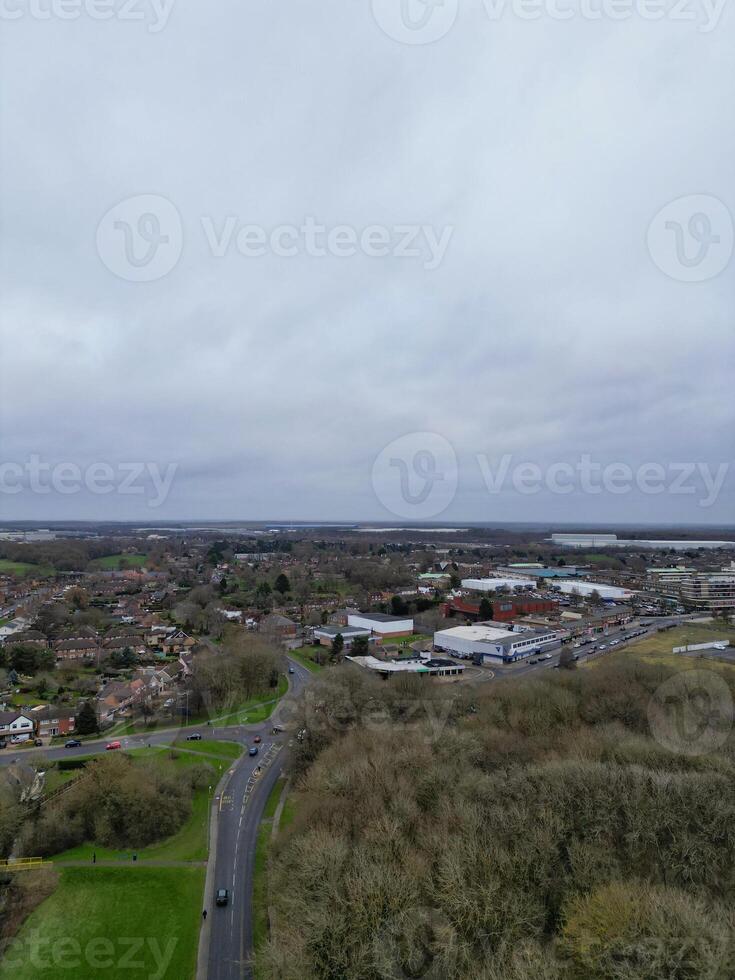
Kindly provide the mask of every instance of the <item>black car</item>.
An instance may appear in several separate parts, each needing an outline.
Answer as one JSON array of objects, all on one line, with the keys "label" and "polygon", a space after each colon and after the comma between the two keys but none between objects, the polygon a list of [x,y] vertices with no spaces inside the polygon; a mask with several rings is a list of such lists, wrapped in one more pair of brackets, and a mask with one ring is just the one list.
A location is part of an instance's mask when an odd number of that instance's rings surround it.
[{"label": "black car", "polygon": [[186,741],[198,741],[202,740],[202,735],[199,733],[193,733],[186,736]]},{"label": "black car", "polygon": [[217,906],[227,906],[229,897],[227,889],[222,888],[217,890],[215,902]]},{"label": "black car", "polygon": [[65,742],[65,748],[71,748],[80,747],[83,743],[78,739],[70,739]]}]

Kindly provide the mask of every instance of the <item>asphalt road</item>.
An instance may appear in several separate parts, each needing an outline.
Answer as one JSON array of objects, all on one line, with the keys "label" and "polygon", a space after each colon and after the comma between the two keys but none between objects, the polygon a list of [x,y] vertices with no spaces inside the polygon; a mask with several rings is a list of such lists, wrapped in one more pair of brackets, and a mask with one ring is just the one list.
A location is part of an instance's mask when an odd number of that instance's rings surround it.
[{"label": "asphalt road", "polygon": [[[252,953],[252,889],[257,833],[264,807],[273,786],[280,774],[290,735],[288,731],[272,736],[273,726],[283,726],[288,722],[289,706],[311,677],[311,673],[296,661],[288,661],[294,672],[288,675],[289,691],[279,703],[270,718],[260,724],[222,727],[194,726],[120,738],[123,750],[165,744],[194,731],[202,733],[202,741],[195,744],[205,748],[207,740],[233,740],[248,748],[255,745],[255,736],[261,736],[257,756],[251,757],[246,751],[231,767],[221,792],[213,802],[211,819],[216,820],[216,849],[209,859],[208,889],[211,882],[212,894],[204,895],[208,917],[202,936],[209,946],[205,959],[207,980],[240,980],[253,977],[249,964]],[[0,765],[7,765],[17,757],[31,762],[35,756],[51,760],[105,753],[109,738],[84,743],[80,748],[26,749],[19,753],[5,751],[0,758]],[[216,907],[212,896],[219,887],[229,889],[228,906]],[[254,774],[259,766],[262,773]]]},{"label": "asphalt road", "polygon": [[[216,907],[211,893],[207,895],[208,929],[202,929],[202,941],[208,942],[206,980],[239,980],[253,977],[251,968],[253,911],[252,906],[253,877],[258,828],[269,795],[281,772],[289,734],[274,736],[264,734],[257,757],[244,756],[236,763],[213,811],[213,819],[217,820],[215,853],[209,858],[213,864],[210,883],[213,894],[222,887],[229,891],[228,906]],[[269,733],[287,711],[287,699],[298,694],[312,675],[298,663],[290,662],[294,669],[289,692],[264,727]],[[259,764],[264,768],[259,776],[253,773]],[[249,745],[255,733],[254,727],[249,736]]]},{"label": "asphalt road", "polygon": [[[697,614],[689,615],[674,615],[667,617],[657,617],[649,626],[643,627],[632,624],[622,630],[615,628],[604,634],[595,635],[591,644],[579,647],[567,646],[574,654],[578,654],[580,662],[600,658],[609,653],[617,651],[630,644],[656,634],[659,628],[670,624],[679,625],[692,618],[696,618]],[[552,669],[559,663],[560,651],[556,650],[551,654],[551,659],[532,664],[526,661],[511,667],[497,669],[477,668],[485,677],[473,674],[471,680],[475,681],[487,679],[517,678],[534,674],[544,670]],[[605,644],[605,650],[593,651],[591,647]],[[645,631],[644,635],[636,637],[631,634],[641,629]],[[610,646],[611,641],[618,641],[615,647]],[[649,619],[644,615],[642,619]]]}]

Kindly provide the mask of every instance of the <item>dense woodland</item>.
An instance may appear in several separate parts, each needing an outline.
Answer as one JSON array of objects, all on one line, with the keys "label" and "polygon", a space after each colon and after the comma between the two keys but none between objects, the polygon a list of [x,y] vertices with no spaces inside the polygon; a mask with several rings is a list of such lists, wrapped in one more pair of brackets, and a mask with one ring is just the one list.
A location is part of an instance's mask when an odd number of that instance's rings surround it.
[{"label": "dense woodland", "polygon": [[[671,669],[631,661],[558,672],[540,680],[502,683],[459,696],[460,687],[428,688],[386,685],[350,670],[330,671],[308,694],[300,721],[308,732],[297,757],[296,817],[276,853],[272,873],[273,928],[261,965],[272,978],[482,978],[486,980],[705,980],[735,977],[733,906],[735,898],[735,764],[731,734],[714,753],[689,755],[652,739],[648,713]],[[714,704],[705,718],[718,743],[733,721]]]}]

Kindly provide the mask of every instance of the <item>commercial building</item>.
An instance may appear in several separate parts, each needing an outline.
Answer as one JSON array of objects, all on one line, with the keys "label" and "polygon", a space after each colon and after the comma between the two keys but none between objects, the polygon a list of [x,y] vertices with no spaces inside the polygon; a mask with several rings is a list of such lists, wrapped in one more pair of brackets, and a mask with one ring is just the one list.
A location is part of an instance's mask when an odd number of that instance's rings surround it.
[{"label": "commercial building", "polygon": [[[510,621],[520,616],[537,615],[552,611],[557,608],[558,603],[553,600],[519,596],[492,597],[489,601],[491,608],[491,617],[493,621]],[[443,604],[442,610],[445,616],[461,615],[476,619],[480,618],[480,601],[459,597],[451,599]]]},{"label": "commercial building", "polygon": [[372,633],[383,638],[411,635],[414,630],[413,618],[400,617],[379,613],[360,613],[347,615],[347,626],[368,630]]},{"label": "commercial building", "polygon": [[506,566],[498,568],[498,572],[512,576],[529,575],[533,575],[534,581],[538,579],[544,579],[563,578],[583,574],[574,566],[564,566],[552,568],[546,567],[539,563],[514,563]]},{"label": "commercial building", "polygon": [[554,533],[549,540],[553,544],[565,547],[580,548],[604,548],[617,547],[683,551],[703,549],[735,549],[735,540],[728,541],[718,540],[666,540],[644,539],[619,539],[616,534],[578,533]]},{"label": "commercial building", "polygon": [[558,589],[565,594],[577,594],[583,597],[588,597],[596,592],[604,600],[624,601],[633,596],[631,590],[606,584],[579,580],[558,580],[553,583],[553,587]]},{"label": "commercial building", "polygon": [[712,611],[735,608],[735,570],[731,572],[723,571],[700,572],[682,580],[680,590],[680,597],[685,606],[690,605],[695,607]]},{"label": "commercial building", "polygon": [[331,646],[337,635],[341,634],[344,641],[345,648],[349,648],[357,637],[362,637],[371,638],[372,634],[369,629],[337,625],[326,625],[324,626],[316,627],[313,632],[314,642],[323,646]]},{"label": "commercial building", "polygon": [[679,599],[686,606],[712,611],[735,608],[735,564],[731,563],[729,567],[719,570],[697,570],[680,566],[675,568],[652,568],[647,570],[647,580],[651,583],[651,587],[666,597]]},{"label": "commercial building", "polygon": [[559,646],[563,634],[557,630],[538,628],[515,627],[509,628],[497,624],[479,623],[474,625],[456,627],[435,632],[433,640],[435,649],[453,654],[458,657],[471,659],[477,663],[512,663],[537,653]]},{"label": "commercial building", "polygon": [[662,568],[649,568],[646,572],[647,583],[651,589],[668,597],[678,596],[680,592],[682,581],[689,578],[696,573],[696,569],[684,566]]},{"label": "commercial building", "polygon": [[461,584],[462,588],[474,591],[485,592],[493,592],[500,589],[533,588],[536,584],[536,579],[524,578],[520,577],[492,577],[479,579],[471,578],[461,580]]},{"label": "commercial building", "polygon": [[465,666],[446,659],[420,655],[416,658],[396,660],[383,660],[370,656],[347,657],[352,663],[375,672],[385,678],[399,674],[409,674],[440,679],[458,678],[465,670]]}]

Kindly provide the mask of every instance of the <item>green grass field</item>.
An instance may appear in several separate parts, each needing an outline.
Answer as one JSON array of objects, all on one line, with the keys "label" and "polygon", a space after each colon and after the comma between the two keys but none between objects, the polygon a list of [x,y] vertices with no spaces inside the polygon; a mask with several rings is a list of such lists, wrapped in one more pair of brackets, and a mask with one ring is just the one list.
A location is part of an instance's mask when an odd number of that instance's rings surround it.
[{"label": "green grass field", "polygon": [[125,562],[128,568],[140,568],[144,566],[149,558],[145,555],[137,553],[135,554],[118,554],[106,556],[102,558],[95,559],[90,563],[92,567],[108,570],[119,570],[121,561]]},{"label": "green grass field", "polygon": [[134,980],[188,980],[194,976],[205,868],[168,868],[139,866],[135,868],[98,868],[64,868],[57,890],[30,915],[0,962],[0,980],[62,980],[99,980],[104,977]]},{"label": "green grass field", "polygon": [[[205,788],[196,791],[193,797],[191,814],[179,831],[171,837],[136,851],[137,861],[203,861],[207,859],[208,845],[207,831],[210,791]],[[136,749],[126,753],[135,759],[155,759],[165,765],[173,765],[178,768],[203,763],[211,765],[215,771],[212,777],[212,794],[223,773],[242,752],[242,747],[236,743],[205,741],[195,743],[177,742],[174,747],[180,750],[177,758],[171,760],[168,747],[160,747]],[[81,861],[91,861],[94,853],[98,861],[111,860],[132,860],[132,850],[123,851],[101,847],[92,842],[87,842],[54,856],[54,862]]]},{"label": "green grass field", "polygon": [[320,653],[327,659],[329,655],[328,648],[317,645],[305,646],[295,650],[289,650],[288,655],[312,672],[318,672],[323,669],[325,665],[320,665],[313,659],[315,654]]},{"label": "green grass field", "polygon": [[[238,708],[220,715],[213,715],[211,719],[213,723],[222,726],[252,724],[259,723],[270,717],[278,702],[288,690],[288,683],[286,675],[281,675],[276,688],[269,697],[265,698],[260,695],[242,704]],[[198,720],[208,721],[209,716],[203,716],[199,719],[193,718],[190,724],[197,724]]]},{"label": "green grass field", "polygon": [[[647,662],[663,664],[680,669],[693,668],[701,665],[702,661],[695,650],[687,654],[673,654],[671,648],[721,639],[729,639],[731,644],[735,646],[735,631],[730,627],[718,624],[694,624],[678,627],[644,638],[625,648],[587,662],[584,666],[592,669],[600,663],[615,657],[619,658],[634,655]],[[734,669],[735,665],[728,664],[709,656],[705,659],[708,667],[721,667],[728,670]]]},{"label": "green grass field", "polygon": [[48,565],[41,565],[24,562],[15,562],[8,559],[0,559],[0,573],[21,576],[31,574],[36,577],[48,577],[56,573],[52,566]]},{"label": "green grass field", "polygon": [[[285,783],[280,778],[275,784],[266,802],[257,837],[254,869],[252,906],[253,910],[253,947],[257,951],[267,939],[268,929],[268,858],[274,817]],[[259,972],[256,965],[256,977]]]}]

